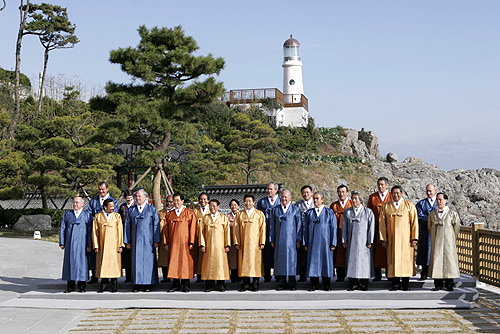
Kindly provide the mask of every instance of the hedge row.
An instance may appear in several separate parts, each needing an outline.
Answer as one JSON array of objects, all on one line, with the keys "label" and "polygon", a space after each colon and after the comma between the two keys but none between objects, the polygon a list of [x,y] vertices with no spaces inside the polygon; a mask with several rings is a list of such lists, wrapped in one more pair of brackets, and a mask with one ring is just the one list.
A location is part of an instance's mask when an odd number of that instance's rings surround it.
[{"label": "hedge row", "polygon": [[52,216],[52,224],[51,222],[53,228],[59,228],[63,216],[64,210],[47,209],[8,209],[4,210],[0,210],[0,224],[3,228],[7,225],[7,227],[12,227],[17,221],[21,215],[25,215],[44,214]]}]

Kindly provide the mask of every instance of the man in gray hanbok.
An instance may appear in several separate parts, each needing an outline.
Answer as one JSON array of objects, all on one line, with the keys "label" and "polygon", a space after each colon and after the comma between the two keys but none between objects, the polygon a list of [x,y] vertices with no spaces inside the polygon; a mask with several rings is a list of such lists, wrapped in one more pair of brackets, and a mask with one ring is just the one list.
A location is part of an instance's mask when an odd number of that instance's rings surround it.
[{"label": "man in gray hanbok", "polygon": [[154,206],[147,203],[147,193],[141,188],[136,194],[136,205],[129,208],[125,223],[124,243],[128,249],[131,249],[133,291],[138,292],[139,290],[148,292],[152,290],[152,285],[158,283],[158,276],[156,250],[160,243],[160,222],[157,210]]},{"label": "man in gray hanbok", "polygon": [[88,278],[88,265],[86,253],[91,251],[91,236],[92,218],[91,214],[83,209],[84,202],[81,197],[75,197],[73,201],[73,210],[69,210],[64,212],[61,224],[60,231],[59,246],[64,252],[64,259],[62,271],[62,279],[67,282],[67,289],[63,292],[67,293],[75,291],[75,283],[77,281],[79,292],[85,292],[86,286],[86,282]]},{"label": "man in gray hanbok", "polygon": [[374,276],[374,269],[372,251],[375,233],[375,218],[372,210],[362,205],[361,193],[353,190],[351,197],[354,206],[346,209],[343,215],[342,244],[346,250],[346,276],[349,280],[350,286],[348,290],[351,291],[358,289],[364,291],[368,290],[368,279]]},{"label": "man in gray hanbok", "polygon": [[429,266],[429,276],[434,279],[435,291],[439,291],[444,287],[449,291],[453,291],[454,284],[453,279],[459,277],[460,275],[456,245],[456,240],[460,231],[460,219],[457,213],[447,207],[448,197],[445,193],[437,193],[436,200],[438,209],[431,212],[428,219],[428,228],[431,234],[431,252]]},{"label": "man in gray hanbok", "polygon": [[319,286],[319,277],[322,277],[322,283],[325,291],[330,291],[330,285],[331,279],[334,275],[334,267],[333,252],[337,243],[337,223],[334,211],[324,206],[324,195],[320,192],[315,192],[313,198],[315,207],[306,212],[304,218],[304,235],[303,239],[304,247],[307,252],[307,275],[310,279],[311,285],[309,291],[315,291]]},{"label": "man in gray hanbok", "polygon": [[[302,222],[300,209],[291,203],[291,192],[288,190],[283,190],[281,198],[281,204],[273,209],[270,216],[270,242],[275,251],[274,253],[275,269],[275,276],[280,278],[281,282],[278,290],[283,290],[288,287],[291,290],[296,290],[297,256],[297,249],[301,246],[302,240]],[[287,277],[288,279],[288,286],[287,285]]]}]

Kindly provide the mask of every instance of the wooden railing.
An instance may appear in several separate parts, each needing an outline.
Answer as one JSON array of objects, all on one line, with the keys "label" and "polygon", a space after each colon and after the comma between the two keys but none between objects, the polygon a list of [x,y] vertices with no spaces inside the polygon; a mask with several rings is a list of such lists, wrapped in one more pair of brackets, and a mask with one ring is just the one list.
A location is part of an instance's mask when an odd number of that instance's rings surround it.
[{"label": "wooden railing", "polygon": [[283,94],[279,89],[275,88],[263,88],[259,89],[248,89],[232,90],[225,92],[221,99],[224,102],[231,104],[246,104],[261,103],[263,99],[269,98],[277,101],[281,105],[285,107],[303,107],[308,111],[308,99],[302,94],[300,94],[300,102],[294,103],[285,103],[286,100],[290,99],[294,100],[290,96],[294,94]]},{"label": "wooden railing", "polygon": [[457,248],[460,271],[471,274],[476,280],[500,287],[500,231],[485,229],[483,223],[473,223],[471,227],[461,227],[460,233],[457,242]]}]

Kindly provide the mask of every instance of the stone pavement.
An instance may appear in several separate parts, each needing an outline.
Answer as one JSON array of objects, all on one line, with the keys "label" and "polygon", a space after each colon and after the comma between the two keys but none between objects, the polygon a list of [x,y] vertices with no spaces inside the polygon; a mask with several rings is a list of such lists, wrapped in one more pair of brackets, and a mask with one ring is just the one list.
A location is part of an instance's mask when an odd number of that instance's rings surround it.
[{"label": "stone pavement", "polygon": [[[331,332],[354,333],[373,332],[422,333],[428,332],[447,333],[468,333],[483,332],[500,333],[500,290],[488,287],[480,290],[480,298],[470,309],[382,309],[294,310],[290,309],[253,311],[240,309],[224,310],[224,302],[219,302],[221,309],[163,308],[98,309],[88,310],[59,308],[55,306],[59,298],[42,300],[40,306],[28,298],[18,298],[22,293],[24,297],[36,292],[36,287],[49,279],[54,280],[60,278],[61,272],[62,252],[55,243],[25,239],[0,238],[0,332],[8,334],[13,333],[91,333],[95,334],[104,333],[312,333]],[[23,307],[2,306],[17,300],[24,300]],[[216,302],[219,298],[216,293],[209,293]],[[100,295],[93,291],[83,295]],[[101,294],[111,299],[113,294]],[[371,301],[366,301],[367,308]]]}]

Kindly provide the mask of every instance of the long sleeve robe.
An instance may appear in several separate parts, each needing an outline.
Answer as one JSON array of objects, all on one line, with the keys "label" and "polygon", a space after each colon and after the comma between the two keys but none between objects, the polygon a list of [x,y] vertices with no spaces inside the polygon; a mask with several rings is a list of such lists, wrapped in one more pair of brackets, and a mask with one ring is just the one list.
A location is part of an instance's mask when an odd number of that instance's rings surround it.
[{"label": "long sleeve robe", "polygon": [[114,212],[110,214],[109,220],[106,219],[104,211],[94,217],[92,233],[93,247],[99,249],[99,251],[96,255],[96,277],[101,278],[117,278],[122,276],[121,269],[121,255],[118,251],[118,248],[124,247],[123,236],[123,227],[121,217],[118,213]]},{"label": "long sleeve robe", "polygon": [[129,208],[125,223],[125,232],[124,243],[131,244],[132,274],[132,285],[149,285],[158,283],[158,275],[156,253],[154,243],[160,243],[160,224],[157,210],[153,205],[146,204],[142,212],[139,212],[137,205]]},{"label": "long sleeve robe", "polygon": [[236,214],[232,213],[227,214],[228,219],[230,228],[230,234],[231,242],[230,246],[231,246],[230,250],[227,254],[229,267],[232,270],[237,270],[238,268],[238,251],[234,246],[234,223],[236,216]]},{"label": "long sleeve robe", "polygon": [[431,252],[429,268],[429,276],[434,279],[441,279],[458,278],[460,275],[457,251],[456,246],[456,240],[460,231],[460,219],[458,214],[449,208],[442,218],[439,219],[438,210],[435,210],[430,213],[428,223],[428,228],[431,234]]},{"label": "long sleeve robe", "polygon": [[[354,206],[345,210],[343,216],[342,243],[347,244],[346,251],[346,277],[350,278],[367,279],[374,276],[373,254],[372,249],[367,247],[368,243],[373,245],[375,237],[375,219],[372,210],[363,206],[356,216]],[[339,244],[339,248],[342,246]]]},{"label": "long sleeve robe", "polygon": [[415,275],[414,249],[411,245],[411,240],[418,240],[418,223],[417,212],[414,204],[409,201],[403,199],[397,210],[392,201],[383,205],[379,219],[379,234],[380,240],[388,242],[387,253],[387,277],[411,277]]},{"label": "long sleeve robe", "polygon": [[[165,249],[164,239],[162,236],[161,239],[160,245],[158,249],[158,266],[161,267],[168,267],[169,263],[169,253],[170,252]],[[160,222],[160,231],[161,237],[164,233],[164,229],[166,228],[166,218],[168,211],[169,213],[168,209],[165,208],[157,212],[159,216]]]},{"label": "long sleeve robe", "polygon": [[281,200],[278,195],[271,205],[268,195],[258,200],[256,205],[256,209],[261,211],[264,213],[266,221],[266,243],[263,252],[263,264],[266,269],[274,268],[274,250],[270,244],[269,239],[270,239],[269,235],[270,231],[270,218],[272,210],[277,207],[281,205]]},{"label": "long sleeve robe", "polygon": [[[131,250],[129,249],[125,248],[122,250],[121,257],[121,262],[122,268],[127,269],[131,269]],[[124,226],[127,214],[128,214],[128,207],[127,203],[124,203],[120,205],[118,212],[120,214],[122,221],[123,226]],[[133,205],[136,203],[132,204]]]},{"label": "long sleeve robe", "polygon": [[230,278],[230,274],[227,255],[225,251],[225,247],[230,247],[230,231],[228,218],[224,215],[219,213],[215,221],[213,219],[211,215],[205,215],[199,224],[198,230],[199,236],[199,243],[200,249],[203,245],[206,251],[203,256],[202,263],[201,280],[227,280]]},{"label": "long sleeve robe", "polygon": [[263,269],[262,252],[259,246],[265,244],[266,240],[266,221],[265,216],[261,211],[254,209],[250,217],[247,214],[245,210],[239,211],[235,219],[234,230],[234,243],[240,247],[238,254],[238,277],[263,277]]},{"label": "long sleeve robe", "polygon": [[305,213],[304,220],[304,231],[303,242],[305,247],[307,247],[307,269],[306,271],[307,277],[334,277],[334,264],[333,253],[330,246],[337,246],[337,225],[335,213],[330,209],[325,206],[318,217],[315,209],[310,209]]},{"label": "long sleeve robe", "polygon": [[343,214],[346,209],[353,206],[351,199],[348,199],[345,206],[342,207],[339,200],[332,203],[330,207],[335,213],[337,221],[337,245],[339,245],[334,252],[334,257],[335,267],[346,267],[346,250],[342,247],[340,247],[341,243],[342,234],[343,218]]},{"label": "long sleeve robe", "polygon": [[167,277],[175,279],[190,279],[194,277],[194,266],[193,253],[197,251],[196,249],[189,250],[189,244],[194,246],[197,228],[197,220],[192,210],[184,207],[179,217],[174,210],[173,210],[168,213],[166,218],[167,224],[163,234],[164,244],[169,246],[170,258]]},{"label": "long sleeve robe", "polygon": [[82,211],[77,219],[73,210],[64,211],[60,229],[59,244],[64,246],[64,257],[62,271],[62,279],[66,281],[86,281],[88,278],[88,265],[86,253],[86,248],[91,246],[91,235],[92,217],[89,212],[82,210]]},{"label": "long sleeve robe", "polygon": [[[199,246],[198,237],[198,232],[196,232],[195,239],[193,254],[194,267],[194,271],[197,275],[201,275],[201,271],[203,258],[203,254],[198,246]],[[210,215],[209,207],[207,204],[206,209],[204,214],[199,206],[197,206],[193,211],[197,221],[196,228],[197,230],[199,227],[199,225],[203,217],[207,215]]]},{"label": "long sleeve robe", "polygon": [[297,273],[297,242],[302,243],[302,222],[300,209],[296,206],[290,203],[286,213],[285,214],[281,205],[274,208],[270,215],[270,242],[275,244],[274,252],[275,268],[275,275],[280,276],[295,276]]},{"label": "long sleeve robe", "polygon": [[[101,196],[97,195],[90,200],[87,207],[87,211],[89,211],[92,217],[92,221],[94,219],[95,215],[103,211],[103,207],[100,201],[100,197]],[[96,254],[92,251],[88,257],[89,265],[89,270],[95,270],[96,268]],[[114,212],[119,212],[119,205],[117,200],[110,196],[108,198],[113,200],[114,206]],[[93,245],[91,248],[94,249]]]},{"label": "long sleeve robe", "polygon": [[382,206],[386,203],[392,201],[392,193],[388,192],[383,201],[380,197],[378,191],[370,195],[367,203],[367,207],[373,211],[375,219],[375,242],[373,246],[374,260],[374,268],[387,268],[387,252],[386,248],[382,246],[382,244],[379,238],[379,218]]},{"label": "long sleeve robe", "polygon": [[431,236],[428,229],[428,216],[431,211],[437,209],[437,204],[435,200],[431,207],[428,197],[419,201],[416,205],[417,212],[418,216],[419,230],[419,237],[417,249],[416,265],[429,265],[430,254],[431,248]]}]

